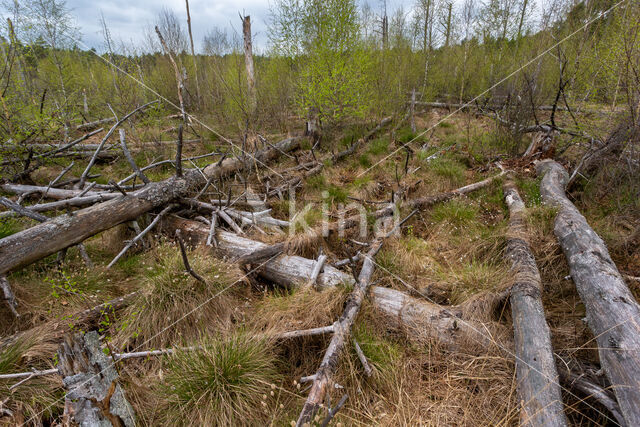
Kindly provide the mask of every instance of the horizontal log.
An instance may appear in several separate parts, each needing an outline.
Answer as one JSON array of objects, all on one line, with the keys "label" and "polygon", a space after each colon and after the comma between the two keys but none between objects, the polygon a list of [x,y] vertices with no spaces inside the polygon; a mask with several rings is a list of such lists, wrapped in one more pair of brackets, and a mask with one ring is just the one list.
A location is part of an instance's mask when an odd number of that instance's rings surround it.
[{"label": "horizontal log", "polygon": [[[219,164],[212,164],[202,170],[187,170],[182,178],[173,177],[163,181],[151,184],[139,190],[75,212],[71,215],[67,214],[58,216],[48,221],[0,240],[0,275],[24,266],[71,246],[75,245],[100,232],[134,219],[151,210],[163,206],[172,201],[185,196],[206,183],[207,179],[227,176],[244,168],[246,164],[242,158],[226,158]],[[276,147],[258,152],[255,156],[256,160],[248,163],[250,167],[278,158],[283,152],[291,151],[299,146],[301,138],[289,138],[279,143]]]},{"label": "horizontal log", "polygon": [[[258,273],[263,278],[286,287],[298,287],[306,284],[312,274],[316,261],[296,256],[280,255],[264,264]],[[222,255],[236,260],[253,253],[257,250],[268,248],[270,245],[239,236],[233,233],[217,230],[216,237],[219,245],[216,249]],[[169,216],[163,220],[162,228],[169,235],[173,235],[178,227],[187,241],[193,245],[205,244],[209,235],[210,227],[199,222],[182,219],[175,216]],[[324,270],[319,275],[316,283],[319,288],[324,288],[342,285],[354,285],[354,277],[326,264]]]}]

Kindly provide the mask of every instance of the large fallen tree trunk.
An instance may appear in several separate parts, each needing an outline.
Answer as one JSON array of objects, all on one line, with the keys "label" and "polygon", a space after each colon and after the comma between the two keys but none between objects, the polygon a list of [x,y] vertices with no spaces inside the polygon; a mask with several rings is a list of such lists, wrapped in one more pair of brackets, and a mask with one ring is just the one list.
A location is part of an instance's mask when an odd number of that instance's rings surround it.
[{"label": "large fallen tree trunk", "polygon": [[640,425],[640,342],[640,307],[631,293],[611,258],[604,242],[589,225],[584,217],[565,195],[565,189],[569,176],[562,166],[550,159],[538,163],[536,172],[543,177],[541,184],[541,192],[544,202],[558,208],[558,213],[555,222],[554,231],[568,262],[572,279],[585,306],[587,322],[597,341],[600,362],[610,382],[627,425],[632,426]]},{"label": "large fallen tree trunk", "polygon": [[213,164],[202,170],[187,170],[182,177],[173,177],[163,181],[149,185],[135,192],[83,209],[72,214],[62,215],[38,225],[0,240],[0,275],[29,264],[70,246],[75,245],[96,234],[124,222],[132,220],[146,212],[165,205],[173,200],[186,196],[200,186],[205,185],[207,179],[227,176],[245,167],[249,167],[277,158],[284,152],[291,151],[299,146],[300,138],[288,138],[272,148],[258,152],[255,156],[255,161],[245,163],[241,157],[224,159],[221,164]]},{"label": "large fallen tree trunk", "polygon": [[525,206],[513,182],[509,180],[504,187],[505,199],[510,212],[506,256],[511,265],[511,271],[513,279],[510,298],[514,332],[518,400],[522,403],[521,414],[521,424],[535,426],[563,426],[568,424],[564,414],[560,387],[551,342],[550,331],[545,318],[541,295],[542,289],[540,273],[528,242],[525,223]]},{"label": "large fallen tree trunk", "polygon": [[[297,256],[282,255],[274,257],[267,257],[268,261],[256,272],[264,278],[282,286],[293,288],[304,285],[311,277],[316,261]],[[248,239],[229,232],[218,230],[216,236],[218,243],[217,251],[222,255],[237,260],[258,250],[268,248],[267,244]],[[169,235],[173,236],[176,229],[180,229],[183,235],[190,244],[194,245],[205,244],[209,235],[210,227],[202,223],[172,216],[166,218],[163,222],[163,230]],[[317,278],[316,285],[321,288],[331,287],[341,285],[352,285],[354,281],[353,277],[329,265],[325,265],[324,269]]]},{"label": "large fallen tree trunk", "polygon": [[76,334],[63,342],[58,351],[58,369],[63,379],[64,386],[67,390],[65,397],[65,410],[64,417],[67,422],[74,422],[81,426],[97,426],[132,427],[136,426],[134,410],[126,399],[123,389],[118,383],[118,374],[112,361],[102,351],[97,332],[93,331],[84,335]]}]

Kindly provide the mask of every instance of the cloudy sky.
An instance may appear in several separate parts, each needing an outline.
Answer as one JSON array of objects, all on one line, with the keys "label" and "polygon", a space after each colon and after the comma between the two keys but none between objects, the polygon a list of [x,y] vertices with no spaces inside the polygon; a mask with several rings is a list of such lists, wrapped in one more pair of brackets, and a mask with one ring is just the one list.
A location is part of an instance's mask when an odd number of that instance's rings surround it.
[{"label": "cloudy sky", "polygon": [[[81,30],[83,41],[87,46],[102,50],[103,44],[99,21],[102,12],[109,26],[113,38],[140,45],[144,37],[144,27],[153,23],[157,14],[165,7],[174,11],[186,23],[185,0],[103,0],[99,1],[83,0],[66,0]],[[229,30],[239,31],[241,26],[238,14],[244,12],[251,16],[255,43],[259,49],[266,47],[268,40],[266,32],[269,15],[269,0],[189,0],[196,50],[201,45],[204,35],[213,27],[223,28]],[[390,10],[400,5],[410,6],[415,0],[387,0]],[[368,0],[371,7],[378,8],[382,4],[382,0]]]}]

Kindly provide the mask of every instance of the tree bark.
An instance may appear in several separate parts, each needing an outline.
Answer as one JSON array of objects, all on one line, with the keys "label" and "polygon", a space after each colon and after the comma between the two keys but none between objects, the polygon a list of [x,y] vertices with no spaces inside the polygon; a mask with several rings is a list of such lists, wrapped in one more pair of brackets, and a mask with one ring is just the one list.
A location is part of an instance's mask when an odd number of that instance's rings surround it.
[{"label": "tree bark", "polygon": [[[245,163],[242,158],[227,158],[219,164],[211,164],[202,171],[192,169],[185,172],[184,176],[180,178],[173,177],[161,182],[151,184],[139,190],[75,212],[71,215],[67,214],[59,216],[43,223],[0,240],[0,275],[29,264],[68,247],[75,245],[100,232],[106,230],[126,221],[130,221],[155,208],[161,207],[174,200],[187,195],[198,187],[204,185],[208,179],[227,176],[245,168]],[[289,138],[279,143],[276,147],[258,152],[255,156],[256,162],[251,162],[246,167],[250,167],[277,158],[284,152],[290,151],[298,147],[300,142],[300,138]]]},{"label": "tree bark", "polygon": [[[311,277],[316,261],[297,256],[281,255],[266,262],[256,273],[265,279],[285,287],[292,288],[303,286]],[[216,235],[218,243],[217,251],[221,255],[235,259],[240,259],[261,249],[268,248],[267,244],[245,238],[229,232],[217,230]],[[182,219],[175,216],[169,216],[162,222],[162,229],[167,235],[174,236],[176,229],[180,229],[186,241],[193,245],[204,245],[208,238],[210,229],[207,225],[194,221]],[[324,288],[342,285],[353,285],[354,277],[326,264],[315,284],[320,288]],[[257,264],[261,264],[270,258],[254,262]]]},{"label": "tree bark", "polygon": [[194,69],[195,82],[196,86],[196,93],[197,103],[200,104],[200,91],[198,71],[197,62],[197,58],[195,54],[191,22],[191,17],[190,12],[189,1],[185,0],[186,4],[187,20],[189,37]]},{"label": "tree bark", "polygon": [[554,227],[554,231],[569,265],[571,275],[586,310],[586,320],[597,341],[600,362],[609,380],[625,420],[629,426],[640,425],[640,343],[640,307],[629,290],[608,252],[606,245],[589,225],[584,217],[565,195],[565,188],[569,178],[563,167],[550,159],[538,163],[537,168],[538,175],[543,176],[541,184],[541,194],[544,202],[558,209]]},{"label": "tree bark", "polygon": [[133,408],[127,401],[123,390],[118,383],[118,374],[112,361],[102,351],[97,332],[93,331],[84,335],[76,334],[72,337],[68,336],[58,350],[58,369],[63,379],[64,386],[67,390],[65,397],[65,417],[68,422],[72,420],[81,426],[118,426],[135,427],[135,416]]},{"label": "tree bark", "polygon": [[253,115],[257,104],[256,100],[255,85],[255,76],[254,63],[252,53],[252,44],[251,23],[250,16],[246,16],[242,18],[243,27],[244,51],[246,72],[247,74],[247,88],[248,110],[247,112],[249,116]]},{"label": "tree bark", "polygon": [[521,403],[521,425],[542,426],[566,426],[567,421],[563,411],[561,392],[551,342],[550,331],[545,318],[541,297],[542,287],[540,274],[528,242],[525,221],[525,206],[513,182],[509,180],[504,187],[505,200],[510,212],[506,256],[510,262],[513,281],[510,298],[514,331],[518,399]]}]

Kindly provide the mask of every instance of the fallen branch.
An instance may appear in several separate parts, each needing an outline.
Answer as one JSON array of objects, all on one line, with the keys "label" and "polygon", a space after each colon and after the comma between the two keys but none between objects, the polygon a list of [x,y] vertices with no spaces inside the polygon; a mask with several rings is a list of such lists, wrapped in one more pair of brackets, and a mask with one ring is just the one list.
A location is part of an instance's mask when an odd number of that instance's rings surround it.
[{"label": "fallen branch", "polygon": [[181,235],[180,229],[177,229],[175,234],[177,242],[178,242],[184,266],[186,270],[192,277],[206,285],[207,283],[205,279],[193,270],[189,262],[185,247],[184,241]]},{"label": "fallen branch", "polygon": [[8,306],[15,317],[17,318],[21,317],[17,310],[17,305],[18,307],[17,301],[9,283],[6,277],[2,276],[0,278],[0,286],[3,292],[5,301],[6,301]]},{"label": "fallen branch", "polygon": [[161,211],[145,229],[141,232],[124,247],[112,261],[108,264],[107,269],[111,268],[125,253],[146,235],[150,231],[151,231],[162,218],[165,215],[172,209],[176,206],[174,205],[169,205]]}]

